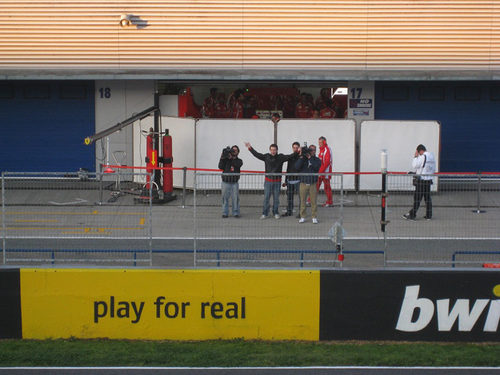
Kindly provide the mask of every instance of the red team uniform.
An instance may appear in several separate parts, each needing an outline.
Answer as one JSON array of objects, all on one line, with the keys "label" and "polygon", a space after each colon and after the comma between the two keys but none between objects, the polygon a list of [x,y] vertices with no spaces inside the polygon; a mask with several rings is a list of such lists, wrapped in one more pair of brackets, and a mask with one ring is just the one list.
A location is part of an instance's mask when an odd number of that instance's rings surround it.
[{"label": "red team uniform", "polygon": [[227,118],[231,117],[231,112],[228,108],[225,102],[225,98],[223,94],[219,94],[218,99],[218,101],[215,107],[215,117],[218,118]]},{"label": "red team uniform", "polygon": [[311,107],[306,103],[299,102],[296,106],[295,115],[296,118],[312,118],[313,116],[313,111]]},{"label": "red team uniform", "polygon": [[240,100],[236,100],[232,108],[232,117],[235,118],[243,118],[244,111],[244,107],[242,102]]},{"label": "red team uniform", "polygon": [[215,109],[217,102],[215,98],[211,96],[209,96],[209,97],[205,99],[202,108],[204,118],[205,117],[211,118],[215,117],[215,113],[216,113]]},{"label": "red team uniform", "polygon": [[[332,166],[332,151],[326,142],[325,142],[323,147],[319,147],[320,151],[318,156],[321,161],[321,165],[319,173],[329,173],[333,171]],[[318,192],[322,183],[324,184],[324,188],[326,196],[326,201],[324,206],[332,206],[333,204],[332,192],[330,182],[331,176],[319,176],[317,184],[317,188]]]},{"label": "red team uniform", "polygon": [[320,118],[335,118],[336,116],[336,112],[332,109],[328,107],[325,107],[321,109],[319,115]]}]

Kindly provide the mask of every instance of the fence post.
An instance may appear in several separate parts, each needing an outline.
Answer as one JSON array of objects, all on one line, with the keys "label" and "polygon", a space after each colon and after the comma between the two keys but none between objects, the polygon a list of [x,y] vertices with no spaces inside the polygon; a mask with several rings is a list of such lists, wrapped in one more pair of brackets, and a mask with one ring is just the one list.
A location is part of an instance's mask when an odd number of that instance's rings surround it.
[{"label": "fence post", "polygon": [[153,264],[152,255],[152,244],[153,230],[152,207],[153,207],[152,203],[153,197],[152,198],[153,185],[152,181],[154,172],[153,172],[150,177],[150,181],[151,181],[149,188],[149,248],[150,266],[151,268]]},{"label": "fence post", "polygon": [[184,166],[183,169],[183,186],[182,203],[182,208],[185,208],[185,204],[186,188],[186,183],[187,167]]},{"label": "fence post", "polygon": [[[343,231],[344,208],[344,191],[343,187],[344,177],[343,179],[344,175],[342,172],[341,176],[341,180],[340,201],[340,218],[341,230]],[[343,238],[344,236],[342,235],[340,243],[340,247],[338,256],[338,260],[340,260],[340,268],[344,267],[343,266],[344,257],[343,250]]]},{"label": "fence post", "polygon": [[340,176],[341,178],[340,197],[340,221],[341,225],[343,225],[344,213],[344,190],[343,186],[344,178],[344,174],[343,172]]},{"label": "fence post", "polygon": [[196,199],[197,195],[197,174],[196,170],[194,174],[193,191],[193,265],[196,269],[197,263],[197,203]]},{"label": "fence post", "polygon": [[381,174],[382,182],[381,180],[382,185],[381,200],[381,230],[383,234],[384,240],[384,268],[386,264],[385,262],[386,260],[385,254],[387,249],[387,241],[386,226],[389,222],[386,219],[386,214],[387,182],[387,153],[385,149],[381,151]]},{"label": "fence post", "polygon": [[98,205],[102,205],[103,203],[103,165],[101,162],[99,165],[99,200]]},{"label": "fence post", "polygon": [[1,179],[2,180],[1,184],[2,196],[1,194],[2,202],[2,234],[3,232],[2,239],[2,243],[3,263],[5,266],[6,262],[6,224],[5,203],[5,183],[4,179],[5,179],[4,173],[2,170]]},{"label": "fence post", "polygon": [[481,210],[481,203],[480,199],[481,195],[481,191],[482,183],[481,173],[479,170],[478,174],[477,195],[477,206],[476,210],[473,210],[472,212],[480,214],[480,213],[484,213],[486,212],[485,210]]}]

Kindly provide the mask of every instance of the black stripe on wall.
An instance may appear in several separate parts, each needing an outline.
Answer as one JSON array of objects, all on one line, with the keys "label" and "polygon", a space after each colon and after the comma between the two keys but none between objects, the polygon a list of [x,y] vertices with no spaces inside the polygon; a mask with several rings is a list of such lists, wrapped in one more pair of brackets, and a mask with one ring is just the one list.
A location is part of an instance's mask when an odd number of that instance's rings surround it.
[{"label": "black stripe on wall", "polygon": [[20,269],[7,269],[5,270],[0,270],[0,338],[22,338],[21,308],[20,291]]},{"label": "black stripe on wall", "polygon": [[[320,340],[415,340],[438,341],[500,341],[500,329],[499,323],[500,271],[320,271]],[[471,317],[476,310],[478,316]],[[459,312],[458,318],[452,316]]]}]

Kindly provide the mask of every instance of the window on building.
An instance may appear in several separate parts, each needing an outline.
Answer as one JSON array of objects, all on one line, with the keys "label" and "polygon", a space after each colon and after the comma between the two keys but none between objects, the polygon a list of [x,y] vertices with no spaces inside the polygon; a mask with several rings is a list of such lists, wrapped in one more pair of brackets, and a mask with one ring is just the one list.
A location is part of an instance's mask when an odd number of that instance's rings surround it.
[{"label": "window on building", "polygon": [[50,97],[50,88],[48,84],[36,83],[32,84],[29,84],[25,86],[23,92],[25,100],[26,99],[49,99]]},{"label": "window on building", "polygon": [[500,101],[500,86],[494,86],[490,87],[490,100],[495,101]]},{"label": "window on building", "polygon": [[14,86],[10,83],[0,83],[0,99],[13,99],[15,95],[15,91]]},{"label": "window on building", "polygon": [[445,99],[445,92],[444,87],[438,86],[424,86],[419,88],[419,94],[418,99],[421,101],[444,101]]},{"label": "window on building", "polygon": [[479,101],[481,98],[481,91],[480,87],[470,86],[459,86],[455,88],[455,100],[460,101]]},{"label": "window on building", "polygon": [[387,101],[405,101],[409,100],[409,87],[405,85],[387,85],[383,87],[383,99]]},{"label": "window on building", "polygon": [[86,99],[87,95],[87,90],[85,86],[76,84],[63,84],[60,88],[60,99],[71,99],[75,100],[82,99]]}]

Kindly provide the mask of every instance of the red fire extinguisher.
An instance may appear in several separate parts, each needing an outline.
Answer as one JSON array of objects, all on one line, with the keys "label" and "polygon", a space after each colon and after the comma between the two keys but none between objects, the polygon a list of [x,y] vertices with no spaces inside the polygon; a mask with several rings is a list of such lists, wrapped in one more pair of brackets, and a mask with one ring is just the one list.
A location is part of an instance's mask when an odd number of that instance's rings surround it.
[{"label": "red fire extinguisher", "polygon": [[154,132],[152,128],[150,128],[150,132],[147,137],[146,148],[146,169],[147,173],[146,180],[146,188],[148,189],[150,188],[151,176],[154,171],[154,169],[158,164],[158,151],[154,149],[154,145],[155,137]]},{"label": "red fire extinguisher", "polygon": [[[172,168],[172,164],[173,160],[172,155],[172,138],[169,134],[169,132],[167,128],[163,137],[162,143],[163,147],[163,156],[162,160],[164,168]],[[173,191],[173,173],[172,169],[163,169],[163,192],[166,194],[171,194]]]}]

